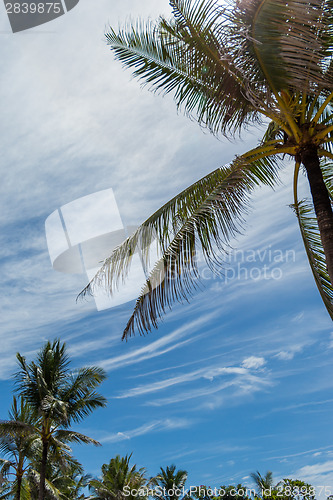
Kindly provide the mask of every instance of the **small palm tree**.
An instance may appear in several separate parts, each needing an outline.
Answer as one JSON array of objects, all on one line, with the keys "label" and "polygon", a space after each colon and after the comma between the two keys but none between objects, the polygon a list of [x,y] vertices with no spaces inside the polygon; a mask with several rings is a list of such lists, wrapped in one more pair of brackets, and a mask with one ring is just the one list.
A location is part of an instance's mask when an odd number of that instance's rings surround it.
[{"label": "small palm tree", "polygon": [[151,478],[151,485],[155,487],[155,491],[154,498],[161,500],[178,500],[182,495],[183,491],[187,478],[187,471],[183,470],[176,470],[176,465],[170,465],[172,466],[167,466],[164,470],[161,466],[159,473],[155,477]]},{"label": "small palm tree", "polygon": [[[159,318],[174,301],[187,299],[197,284],[198,270],[195,256],[202,252],[209,266],[221,270],[221,255],[238,232],[248,207],[249,197],[257,185],[275,186],[285,156],[293,158],[293,206],[314,278],[327,310],[333,320],[333,217],[331,201],[333,194],[333,46],[332,29],[333,3],[327,0],[232,0],[225,2],[211,0],[170,0],[173,16],[170,20],[163,17],[156,22],[138,23],[118,32],[112,30],[105,36],[116,57],[125,65],[134,70],[134,75],[157,92],[173,93],[177,106],[216,134],[232,135],[251,123],[267,123],[268,127],[259,146],[236,158],[231,163],[212,172],[173,198],[144,222],[133,235],[113,251],[93,280],[80,294],[93,293],[94,287],[103,285],[112,293],[127,275],[133,256],[138,247],[148,267],[150,246],[156,238],[162,256],[150,273],[124,331],[123,339],[137,331],[144,333],[157,326]],[[299,200],[298,182],[300,170],[308,179],[312,200]]]},{"label": "small palm tree", "polygon": [[[129,500],[133,500],[137,497],[131,493],[133,489],[137,490],[144,487],[147,482],[145,475],[146,472],[144,468],[137,469],[136,465],[130,466],[130,461],[132,454],[121,457],[118,455],[110,460],[109,464],[103,464],[101,469],[102,473],[102,479],[94,479],[89,482],[90,490],[94,492],[94,494],[91,498],[102,500],[125,500],[126,498]],[[140,498],[144,498],[144,496],[140,496]]]},{"label": "small palm tree", "polygon": [[272,471],[267,471],[263,477],[258,470],[254,473],[251,473],[250,475],[256,485],[257,489],[258,496],[262,498],[269,498],[274,496],[274,491],[276,492],[278,485],[274,485],[273,476]]},{"label": "small palm tree", "polygon": [[36,423],[36,418],[29,404],[22,398],[18,401],[14,395],[12,406],[9,412],[9,420],[0,422],[0,452],[8,458],[0,460],[1,469],[0,473],[3,478],[6,478],[13,473],[15,479],[11,483],[11,487],[10,494],[14,496],[16,500],[29,497],[29,484],[25,477],[31,466],[32,461],[38,456],[38,448],[37,443],[38,435],[34,427]]},{"label": "small palm tree", "polygon": [[38,420],[34,428],[38,433],[41,446],[41,455],[39,471],[39,500],[44,500],[45,492],[45,481],[49,450],[52,448],[52,453],[61,458],[61,452],[68,443],[82,443],[100,445],[96,440],[77,432],[70,430],[71,425],[80,421],[95,409],[106,406],[106,399],[94,390],[106,377],[104,370],[97,367],[90,367],[82,368],[73,373],[69,369],[69,359],[66,352],[66,344],[56,340],[52,344],[49,340],[38,353],[36,362],[27,363],[25,357],[18,353],[17,358],[20,368],[16,375],[17,388],[21,395],[27,401]]}]

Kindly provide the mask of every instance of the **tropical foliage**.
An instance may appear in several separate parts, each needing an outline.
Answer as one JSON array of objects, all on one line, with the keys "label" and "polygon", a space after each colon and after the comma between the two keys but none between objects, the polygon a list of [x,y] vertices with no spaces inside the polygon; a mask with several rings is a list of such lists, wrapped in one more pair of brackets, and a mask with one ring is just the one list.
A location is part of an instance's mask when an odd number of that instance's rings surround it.
[{"label": "tropical foliage", "polygon": [[1,474],[2,477],[8,479],[13,475],[13,481],[10,482],[10,489],[7,493],[13,496],[18,500],[30,497],[30,486],[27,477],[28,473],[31,469],[31,465],[34,460],[38,459],[40,450],[38,443],[38,435],[33,428],[36,423],[36,419],[29,404],[21,397],[19,401],[14,395],[12,407],[9,413],[9,420],[0,422],[0,453],[4,458],[0,458]]},{"label": "tropical foliage", "polygon": [[[40,497],[40,492],[43,484],[43,500],[146,500],[150,498],[157,500],[250,500],[249,488],[240,484],[236,486],[221,486],[215,494],[210,487],[203,486],[191,487],[191,492],[186,486],[188,472],[173,465],[161,468],[155,476],[148,478],[146,469],[131,463],[132,454],[111,458],[110,462],[102,465],[100,477],[93,477],[85,472],[83,467],[73,455],[70,447],[71,443],[98,443],[90,438],[69,428],[72,422],[77,422],[94,409],[105,405],[105,399],[93,390],[105,376],[103,371],[96,368],[82,368],[72,373],[69,368],[70,361],[66,352],[66,345],[57,340],[45,344],[39,352],[36,359],[28,364],[23,356],[18,355],[20,370],[16,375],[17,389],[21,392],[19,397],[14,396],[7,420],[0,420],[0,500],[35,500]],[[314,490],[312,486],[299,480],[283,479],[279,484],[281,488],[278,496],[271,495],[272,500],[314,500]],[[258,487],[256,500],[268,500],[268,496],[262,490],[262,486],[269,487],[273,484],[272,473],[267,473],[264,477],[259,472],[251,475]],[[44,461],[45,441],[48,443],[45,464]],[[38,397],[33,389],[38,381]],[[45,436],[46,427],[50,433]],[[272,489],[273,494],[277,486]]]},{"label": "tropical foliage", "polygon": [[273,491],[276,491],[278,485],[275,485],[273,481],[273,475],[271,471],[267,471],[267,472],[263,477],[259,471],[255,472],[250,475],[257,488],[257,493],[259,497],[263,497],[264,498],[269,497],[271,496]]},{"label": "tropical foliage", "polygon": [[[53,343],[48,341],[38,353],[36,361],[27,362],[24,356],[17,354],[19,369],[15,375],[16,387],[21,399],[20,408],[15,398],[9,420],[0,423],[0,450],[9,458],[2,461],[2,471],[5,477],[12,467],[15,472],[15,480],[12,486],[12,492],[16,492],[16,498],[37,498],[41,500],[59,497],[58,483],[70,490],[71,484],[79,474],[83,472],[80,465],[71,455],[70,443],[80,443],[100,445],[97,441],[81,433],[71,430],[72,424],[79,422],[93,411],[106,405],[106,399],[94,390],[107,377],[101,368],[95,367],[81,368],[73,372],[69,367],[70,363],[65,344],[56,339]],[[23,477],[25,472],[29,477],[28,486]],[[81,481],[86,481],[81,476]]]},{"label": "tropical foliage", "polygon": [[[195,256],[202,252],[207,262],[214,270],[221,269],[221,256],[241,226],[249,204],[249,198],[258,184],[274,186],[286,157],[293,160],[293,206],[314,278],[329,314],[333,319],[333,220],[332,205],[333,115],[332,110],[333,88],[333,3],[328,0],[230,0],[226,2],[211,0],[170,0],[173,18],[160,17],[157,22],[137,22],[118,31],[111,29],[106,38],[116,58],[132,70],[134,75],[154,91],[173,94],[177,106],[215,134],[233,135],[253,123],[267,124],[267,128],[258,147],[234,159],[231,163],[212,172],[173,198],[144,222],[132,236],[114,250],[95,277],[80,294],[93,293],[96,286],[104,286],[112,294],[120,281],[124,280],[129,272],[132,256],[138,248],[148,270],[149,264],[149,248],[156,238],[161,257],[150,272],[123,333],[124,338],[136,332],[145,333],[157,326],[160,318],[174,302],[187,299],[196,287],[198,272]],[[299,172],[306,174],[311,192],[311,200],[298,199]]]},{"label": "tropical foliage", "polygon": [[182,494],[188,475],[187,471],[183,470],[177,470],[175,464],[168,466],[165,469],[161,467],[159,473],[155,477],[151,479],[151,484],[155,492],[154,498],[157,500],[176,500],[180,497],[184,496]]},{"label": "tropical foliage", "polygon": [[[124,457],[117,456],[111,459],[109,464],[103,464],[101,469],[102,475],[102,479],[94,479],[89,482],[89,487],[94,493],[94,498],[102,500],[106,499],[111,500],[122,500],[126,498],[132,500],[136,497],[132,495],[133,490],[137,490],[146,486],[147,486],[147,480],[145,476],[146,472],[144,468],[136,469],[136,465],[129,466],[131,465],[129,463],[132,455],[127,455]],[[140,496],[141,500],[145,498],[144,496]]]}]

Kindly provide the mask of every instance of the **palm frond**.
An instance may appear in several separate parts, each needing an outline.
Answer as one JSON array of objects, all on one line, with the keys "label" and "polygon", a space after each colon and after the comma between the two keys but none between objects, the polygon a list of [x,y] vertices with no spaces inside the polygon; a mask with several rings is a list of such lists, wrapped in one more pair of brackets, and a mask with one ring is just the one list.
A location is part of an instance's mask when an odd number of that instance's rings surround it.
[{"label": "palm frond", "polygon": [[63,430],[60,430],[56,431],[56,438],[60,440],[61,441],[68,443],[75,443],[92,444],[96,446],[101,446],[101,444],[96,440],[85,435],[81,433],[69,430],[61,429]]},{"label": "palm frond", "polygon": [[181,301],[189,296],[198,283],[198,271],[196,259],[200,251],[209,266],[214,270],[220,269],[219,253],[227,251],[230,239],[238,234],[242,226],[243,214],[247,212],[250,192],[259,184],[273,185],[277,181],[278,161],[275,155],[287,149],[272,147],[270,153],[262,153],[262,148],[255,149],[243,157],[239,157],[231,164],[216,170],[185,190],[166,204],[142,224],[135,233],[116,249],[95,277],[81,293],[80,297],[93,292],[95,286],[104,286],[112,295],[121,280],[124,281],[129,271],[132,257],[138,246],[146,267],[150,265],[149,250],[155,238],[160,252],[162,256],[151,271],[130,319],[124,332],[124,338],[133,333],[136,327],[140,333],[149,332],[152,326],[156,327],[158,318],[165,312],[165,308],[175,301]]},{"label": "palm frond", "polygon": [[306,91],[310,93],[319,88],[332,88],[333,81],[327,73],[328,62],[332,55],[332,25],[331,21],[333,12],[332,2],[321,0],[293,0],[286,2],[282,0],[239,0],[232,20],[239,29],[239,36],[247,41],[247,53],[259,62],[263,77],[267,78],[276,90],[292,88],[296,90]]},{"label": "palm frond", "polygon": [[333,163],[329,161],[325,160],[327,161],[321,161],[321,168],[325,184],[328,190],[332,200],[333,200]]},{"label": "palm frond", "polygon": [[327,271],[325,257],[320,237],[317,221],[314,213],[313,206],[304,200],[291,206],[293,209],[297,217],[303,241],[311,269],[317,286],[325,306],[331,318],[333,319],[333,288]]},{"label": "palm frond", "polygon": [[103,381],[106,379],[106,373],[102,368],[98,367],[86,367],[78,370],[77,372],[72,374],[66,382],[61,389],[61,397],[63,401],[74,401],[86,395],[90,390],[95,388]]},{"label": "palm frond", "polygon": [[150,86],[153,90],[168,93],[172,92],[178,107],[184,108],[185,112],[196,117],[200,123],[209,127],[214,133],[220,131],[224,132],[237,129],[245,123],[259,119],[259,115],[253,107],[253,103],[246,96],[246,90],[240,73],[233,63],[233,53],[224,46],[222,35],[225,22],[224,9],[214,0],[203,1],[171,0],[174,17],[171,21],[161,18],[156,24],[139,22],[134,26],[128,26],[116,33],[112,28],[106,38],[117,59],[126,66],[134,69],[133,75]]},{"label": "palm frond", "polygon": [[99,408],[104,408],[107,404],[107,400],[105,397],[94,391],[89,391],[80,398],[70,402],[68,406],[67,413],[67,421],[62,423],[65,426],[69,426],[73,422],[79,423],[83,418],[88,416],[95,410]]}]

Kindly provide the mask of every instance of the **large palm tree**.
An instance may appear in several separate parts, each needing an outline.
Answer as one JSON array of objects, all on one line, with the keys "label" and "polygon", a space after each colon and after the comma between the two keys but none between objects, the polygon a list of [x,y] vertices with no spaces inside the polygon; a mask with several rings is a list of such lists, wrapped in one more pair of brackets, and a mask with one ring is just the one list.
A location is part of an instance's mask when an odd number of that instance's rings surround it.
[{"label": "large palm tree", "polygon": [[[90,490],[94,492],[94,494],[91,498],[102,500],[125,500],[126,498],[129,500],[133,500],[138,497],[132,493],[133,490],[137,490],[144,487],[147,483],[144,468],[137,469],[135,465],[130,466],[130,461],[132,454],[121,457],[118,455],[110,460],[109,464],[103,464],[101,469],[102,475],[101,479],[94,479],[89,482]],[[140,498],[146,498],[146,497],[140,494]]]},{"label": "large palm tree", "polygon": [[[232,237],[236,235],[248,206],[249,196],[258,184],[273,186],[286,156],[294,161],[293,207],[299,222],[301,234],[316,283],[329,314],[333,319],[333,216],[331,203],[333,191],[333,115],[332,111],[333,89],[333,31],[332,26],[333,2],[328,0],[228,0],[221,2],[210,0],[170,0],[173,16],[170,20],[162,17],[156,22],[139,22],[117,32],[112,29],[106,36],[113,53],[125,66],[134,69],[134,75],[156,91],[173,94],[177,105],[216,134],[231,135],[252,123],[266,123],[267,129],[259,146],[236,158],[229,164],[209,174],[173,198],[144,222],[137,231],[113,252],[94,279],[81,293],[93,293],[95,286],[103,285],[112,293],[128,273],[132,257],[138,247],[147,266],[149,261],[149,247],[156,237],[162,256],[150,273],[124,331],[124,338],[138,330],[144,333],[157,326],[159,318],[174,301],[188,298],[195,286],[198,270],[195,258],[197,251],[202,252],[209,265],[215,269],[221,267],[220,251],[225,251]],[[313,200],[300,200],[298,196],[298,182],[300,170],[307,176]]]},{"label": "large palm tree", "polygon": [[56,339],[53,343],[49,341],[42,347],[37,356],[36,362],[32,361],[28,364],[24,356],[18,353],[17,358],[20,369],[16,374],[17,389],[29,404],[38,420],[34,428],[38,432],[41,444],[41,454],[39,474],[39,500],[44,500],[46,471],[49,451],[52,447],[52,453],[60,460],[63,456],[62,451],[67,443],[83,443],[99,445],[97,441],[80,433],[70,430],[71,425],[80,421],[95,409],[106,406],[106,399],[94,390],[106,377],[104,370],[97,367],[84,367],[72,373],[69,368],[69,361],[65,344]]}]

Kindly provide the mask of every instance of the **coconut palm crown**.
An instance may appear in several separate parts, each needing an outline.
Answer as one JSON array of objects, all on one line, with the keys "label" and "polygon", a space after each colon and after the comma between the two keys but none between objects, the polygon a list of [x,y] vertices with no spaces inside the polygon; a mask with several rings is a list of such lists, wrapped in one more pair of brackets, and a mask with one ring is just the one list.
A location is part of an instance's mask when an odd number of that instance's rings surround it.
[{"label": "coconut palm crown", "polygon": [[160,471],[155,477],[151,478],[151,484],[154,488],[155,494],[154,492],[153,498],[156,500],[178,500],[179,498],[183,498],[183,488],[185,485],[188,475],[187,471],[175,468],[177,467],[173,464],[164,469],[160,466]]},{"label": "coconut palm crown", "polygon": [[[142,488],[143,490],[147,483],[145,475],[146,471],[144,468],[137,469],[136,465],[130,465],[132,454],[122,457],[118,455],[114,458],[112,458],[108,464],[103,464],[101,469],[102,475],[101,479],[94,479],[89,482],[89,487],[94,493],[94,495],[88,498],[103,500],[123,500],[127,498],[133,500],[137,497],[131,492]],[[141,495],[139,496],[144,500],[146,500],[147,496]]]},{"label": "coconut palm crown", "polygon": [[106,406],[106,399],[95,390],[106,377],[104,370],[95,366],[81,368],[72,372],[69,367],[70,361],[67,352],[65,343],[56,340],[46,342],[37,355],[36,361],[27,362],[25,357],[17,352],[17,359],[20,369],[15,373],[17,388],[20,394],[29,405],[32,413],[37,420],[32,429],[39,437],[41,452],[39,472],[39,500],[44,500],[45,492],[46,472],[50,450],[59,463],[66,458],[66,449],[69,461],[71,458],[69,444],[74,443],[92,444],[99,446],[99,442],[85,435],[70,429],[73,423],[77,423],[89,415],[96,409]]},{"label": "coconut palm crown", "polygon": [[[275,186],[285,156],[294,162],[293,207],[315,281],[328,312],[333,319],[333,260],[332,167],[333,115],[332,111],[333,89],[333,0],[230,0],[222,3],[211,0],[170,0],[173,15],[170,20],[162,17],[156,22],[140,22],[106,34],[107,41],[117,59],[133,70],[133,74],[154,91],[173,94],[177,106],[216,134],[233,135],[252,123],[269,124],[259,145],[203,178],[173,198],[150,217],[122,244],[114,250],[95,277],[80,294],[93,293],[96,286],[105,286],[111,294],[128,273],[133,255],[138,247],[148,268],[149,248],[155,238],[162,256],[150,272],[123,334],[123,339],[137,331],[145,333],[156,327],[160,318],[173,303],[188,298],[197,284],[198,270],[195,255],[200,251],[213,269],[221,268],[221,254],[239,230],[248,207],[249,198],[255,187],[261,184]],[[312,200],[300,200],[298,196],[299,171],[307,175]]]}]

